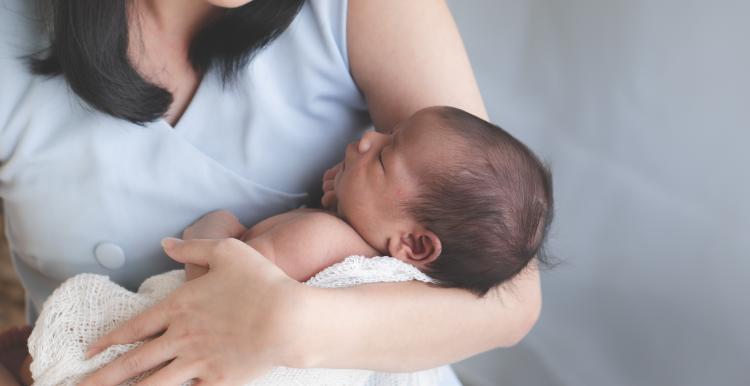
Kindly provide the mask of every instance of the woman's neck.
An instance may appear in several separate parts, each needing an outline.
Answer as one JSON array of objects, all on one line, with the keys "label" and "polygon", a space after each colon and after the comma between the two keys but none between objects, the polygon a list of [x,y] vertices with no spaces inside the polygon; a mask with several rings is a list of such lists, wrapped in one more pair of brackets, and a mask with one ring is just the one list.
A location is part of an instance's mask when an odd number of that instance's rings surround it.
[{"label": "woman's neck", "polygon": [[213,19],[221,14],[222,8],[214,6],[204,0],[137,0],[133,2],[135,14],[138,18],[142,28],[148,28],[171,40],[180,40],[188,44],[199,30]]}]

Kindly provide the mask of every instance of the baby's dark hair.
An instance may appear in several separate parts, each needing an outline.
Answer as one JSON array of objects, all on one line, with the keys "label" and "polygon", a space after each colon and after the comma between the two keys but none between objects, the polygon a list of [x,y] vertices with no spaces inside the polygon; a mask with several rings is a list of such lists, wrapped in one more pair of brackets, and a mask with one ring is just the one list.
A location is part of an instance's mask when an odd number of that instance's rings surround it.
[{"label": "baby's dark hair", "polygon": [[522,271],[535,256],[542,265],[548,265],[543,247],[553,215],[553,189],[550,171],[529,148],[499,127],[467,112],[453,107],[436,107],[429,112],[436,114],[438,125],[436,131],[448,131],[447,138],[461,138],[451,142],[452,151],[446,154],[457,154],[454,158],[435,166],[420,178],[419,192],[416,198],[406,203],[406,210],[421,224],[438,236],[442,245],[441,255],[425,267],[425,273],[440,281],[440,286],[464,288],[481,297],[494,287],[507,281]]}]

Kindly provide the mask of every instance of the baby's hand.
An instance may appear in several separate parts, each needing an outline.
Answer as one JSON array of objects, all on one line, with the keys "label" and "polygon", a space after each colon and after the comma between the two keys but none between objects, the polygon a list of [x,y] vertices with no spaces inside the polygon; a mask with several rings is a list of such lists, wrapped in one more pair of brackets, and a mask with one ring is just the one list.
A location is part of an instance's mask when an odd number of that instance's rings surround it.
[{"label": "baby's hand", "polygon": [[230,238],[238,238],[244,233],[246,229],[232,213],[226,210],[218,210],[206,214],[183,231],[182,239],[207,239]]},{"label": "baby's hand", "polygon": [[[182,239],[186,240],[191,239],[208,239],[231,238],[238,238],[247,230],[231,212],[224,210],[218,210],[209,213],[203,216],[183,231],[182,235]],[[185,268],[186,274],[186,282],[201,276],[208,272],[207,268],[187,263]]]},{"label": "baby's hand", "polygon": [[336,211],[337,205],[337,198],[335,194],[334,187],[334,181],[337,175],[342,169],[342,161],[325,172],[323,178],[323,183],[322,187],[323,191],[323,195],[321,199],[321,206],[325,209]]}]

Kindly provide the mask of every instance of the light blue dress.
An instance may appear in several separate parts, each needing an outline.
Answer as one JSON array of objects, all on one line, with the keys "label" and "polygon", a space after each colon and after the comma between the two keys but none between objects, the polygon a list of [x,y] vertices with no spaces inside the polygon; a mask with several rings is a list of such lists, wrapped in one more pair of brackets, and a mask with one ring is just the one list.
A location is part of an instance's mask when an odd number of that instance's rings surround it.
[{"label": "light blue dress", "polygon": [[[365,100],[350,75],[346,47],[346,0],[308,0],[288,30],[261,52],[243,69],[237,86],[223,89],[217,72],[206,73],[189,106],[174,129],[162,119],[142,127],[87,108],[69,88],[62,77],[47,78],[31,75],[20,57],[46,45],[28,0],[0,0],[0,188],[12,261],[25,288],[27,319],[33,324],[44,301],[63,280],[82,272],[103,274],[132,291],[147,277],[182,266],[165,256],[158,241],[165,236],[179,236],[184,228],[208,211],[223,208],[234,212],[246,226],[319,198],[322,172],[342,158],[345,145],[358,137],[370,123]],[[459,384],[448,370],[445,386]]]}]

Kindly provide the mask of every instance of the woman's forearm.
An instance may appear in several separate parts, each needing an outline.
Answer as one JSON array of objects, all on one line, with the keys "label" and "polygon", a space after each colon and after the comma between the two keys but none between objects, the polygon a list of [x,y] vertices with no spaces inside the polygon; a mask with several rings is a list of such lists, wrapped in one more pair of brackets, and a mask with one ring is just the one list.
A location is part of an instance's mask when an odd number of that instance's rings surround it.
[{"label": "woman's forearm", "polygon": [[339,289],[313,289],[307,315],[308,331],[316,332],[304,336],[305,367],[341,368],[356,368],[392,372],[416,371],[451,363],[497,347],[509,347],[521,340],[531,329],[538,318],[541,306],[541,292],[538,273],[535,268],[514,279],[514,287],[490,293],[480,299],[465,290],[432,287],[419,282],[384,283]]}]

